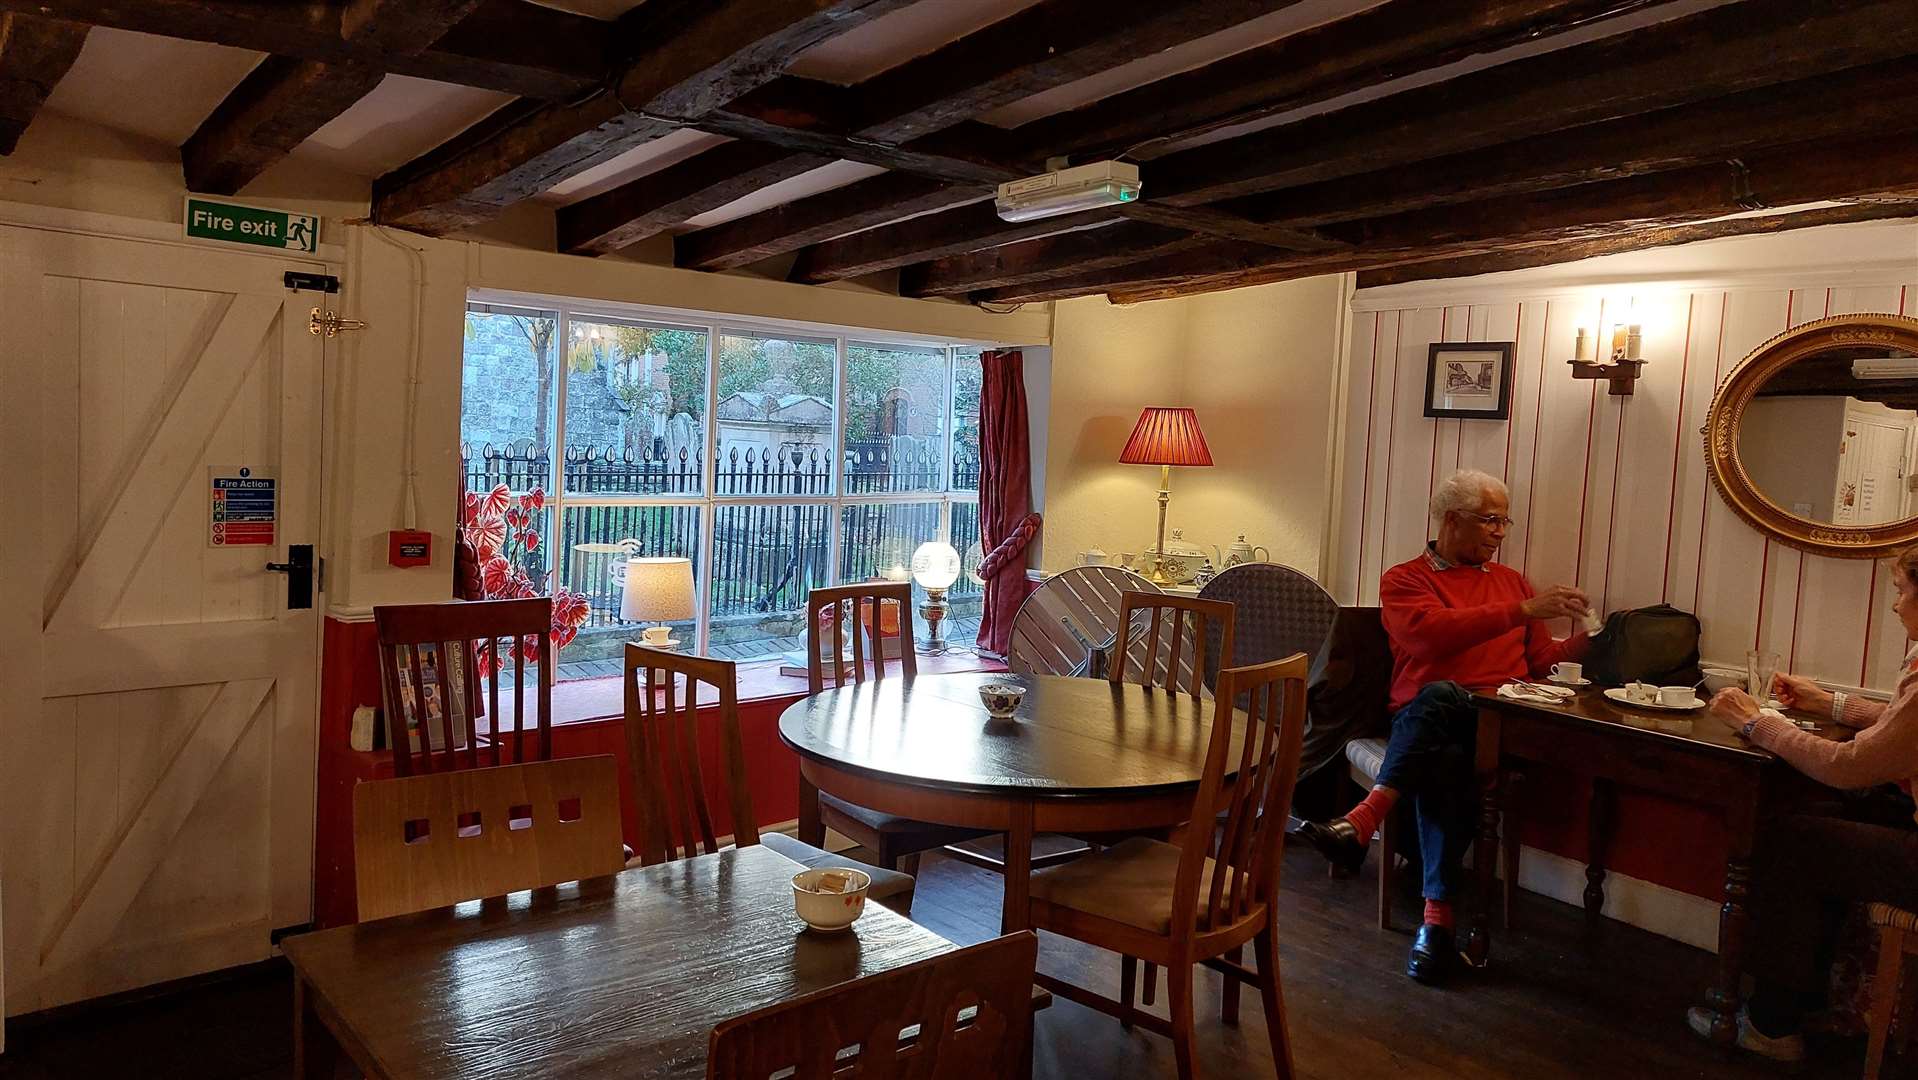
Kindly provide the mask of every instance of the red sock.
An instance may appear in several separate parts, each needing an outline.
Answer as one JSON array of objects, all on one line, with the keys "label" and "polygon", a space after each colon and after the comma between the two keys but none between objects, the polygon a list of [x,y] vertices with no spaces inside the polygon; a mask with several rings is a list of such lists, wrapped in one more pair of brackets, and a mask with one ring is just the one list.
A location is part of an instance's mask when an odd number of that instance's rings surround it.
[{"label": "red sock", "polygon": [[1452,905],[1447,901],[1425,899],[1423,920],[1425,924],[1439,926],[1451,930],[1454,926],[1454,915]]},{"label": "red sock", "polygon": [[1364,799],[1345,815],[1354,827],[1362,843],[1369,844],[1374,834],[1390,813],[1399,796],[1395,790],[1384,787],[1375,787]]}]

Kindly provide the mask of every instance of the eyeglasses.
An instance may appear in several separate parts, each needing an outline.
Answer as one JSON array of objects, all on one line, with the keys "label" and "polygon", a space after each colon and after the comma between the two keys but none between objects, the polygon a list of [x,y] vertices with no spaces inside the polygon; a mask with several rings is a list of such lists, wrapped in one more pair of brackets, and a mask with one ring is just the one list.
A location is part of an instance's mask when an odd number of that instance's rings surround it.
[{"label": "eyeglasses", "polygon": [[1494,528],[1509,528],[1513,523],[1513,518],[1501,515],[1487,515],[1461,510],[1456,512],[1465,517],[1471,518]]}]

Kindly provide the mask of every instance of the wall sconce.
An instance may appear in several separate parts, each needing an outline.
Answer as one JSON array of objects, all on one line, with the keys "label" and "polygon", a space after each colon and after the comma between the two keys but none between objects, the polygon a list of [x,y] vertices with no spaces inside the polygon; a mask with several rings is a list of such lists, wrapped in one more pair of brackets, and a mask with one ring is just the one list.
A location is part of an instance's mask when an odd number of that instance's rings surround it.
[{"label": "wall sconce", "polygon": [[1579,326],[1576,330],[1573,358],[1569,361],[1574,379],[1603,379],[1609,382],[1608,393],[1613,396],[1631,396],[1644,363],[1642,356],[1642,324],[1612,324],[1606,343],[1606,360],[1600,361],[1597,357],[1599,339],[1589,327]]}]

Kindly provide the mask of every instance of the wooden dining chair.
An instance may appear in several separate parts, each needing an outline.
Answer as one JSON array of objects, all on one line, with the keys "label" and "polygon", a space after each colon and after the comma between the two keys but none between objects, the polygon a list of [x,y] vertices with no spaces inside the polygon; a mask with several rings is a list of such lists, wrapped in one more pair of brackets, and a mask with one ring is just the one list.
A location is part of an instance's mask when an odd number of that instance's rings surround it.
[{"label": "wooden dining chair", "polygon": [[1109,680],[1115,684],[1131,682],[1151,687],[1158,686],[1200,698],[1206,691],[1205,674],[1208,640],[1218,640],[1220,656],[1233,655],[1235,608],[1231,602],[1157,593],[1127,592],[1121,596],[1120,626],[1125,629],[1124,641],[1115,644],[1107,664]]},{"label": "wooden dining chair", "polygon": [[1900,1056],[1907,1047],[1914,1022],[1913,1012],[1918,996],[1911,993],[1905,977],[1906,958],[1918,953],[1918,914],[1876,901],[1867,906],[1868,921],[1878,934],[1878,958],[1868,1021],[1868,1038],[1864,1075],[1865,1080],[1881,1080],[1895,1015],[1900,1029]]},{"label": "wooden dining chair", "polygon": [[[1229,601],[1132,590],[1120,595],[1120,636],[1106,661],[1109,680],[1116,685],[1129,681],[1201,698],[1209,689],[1205,679],[1208,642],[1217,641],[1220,655],[1230,657],[1234,648],[1235,605]],[[1142,998],[1147,1005],[1154,1003],[1158,978],[1156,964],[1145,964]],[[1237,985],[1228,979],[1224,1001],[1227,1016],[1235,1021],[1239,1006]],[[1107,834],[1081,837],[1097,845],[1121,841],[1133,834]],[[1123,976],[1128,996],[1132,993],[1132,973],[1129,968]],[[1144,834],[1163,839],[1163,832]]]},{"label": "wooden dining chair", "polygon": [[[900,665],[897,677],[909,681],[916,677],[910,583],[870,582],[812,590],[807,603],[808,690],[817,695],[829,687],[885,679],[886,640],[896,640]],[[920,853],[991,834],[913,820],[860,807],[827,793],[819,793],[820,825],[837,831],[871,852],[883,868],[917,874]],[[824,845],[823,827],[817,835],[801,835],[799,839],[813,846]],[[845,624],[851,624],[851,668],[846,665]],[[886,628],[889,609],[898,612],[890,633]],[[829,640],[831,668],[827,667],[821,655]]]},{"label": "wooden dining chair", "polygon": [[[377,606],[374,610],[387,732],[397,776],[553,758],[550,673],[555,660],[550,597]],[[496,649],[513,657],[498,673],[481,671],[486,652]],[[483,712],[490,720],[484,748],[475,721],[482,714],[481,684],[487,689]],[[527,697],[528,667],[532,667],[536,712],[528,716]],[[511,684],[511,717],[502,712],[501,680]],[[537,665],[528,665],[524,643],[535,642]]]},{"label": "wooden dining chair", "polygon": [[808,868],[833,867],[860,869],[872,878],[868,897],[904,915],[910,914],[915,881],[910,875],[861,863],[777,832],[760,833],[752,804],[739,719],[736,663],[726,660],[706,658],[627,643],[624,658],[625,722],[632,790],[639,811],[640,845],[634,864],[652,865],[720,850],[719,825],[708,800],[713,788],[707,781],[700,754],[699,684],[714,688],[718,741],[732,843],[740,847],[761,844]]},{"label": "wooden dining chair", "polygon": [[708,1080],[763,1080],[776,1076],[793,1080],[896,1080],[937,1077],[1009,1078],[1024,1075],[1030,1063],[1031,996],[1038,938],[1027,930],[889,971],[848,982],[726,1021],[712,1031],[707,1072]]},{"label": "wooden dining chair", "polygon": [[[1265,664],[1221,670],[1204,773],[1190,818],[1177,844],[1136,837],[1068,864],[1032,875],[1029,925],[1121,953],[1123,1000],[1115,1001],[1041,973],[1036,981],[1063,997],[1173,1038],[1180,1078],[1190,1080],[1198,1074],[1194,1044],[1194,968],[1201,963],[1260,990],[1277,1074],[1283,1080],[1294,1076],[1279,970],[1276,903],[1285,830],[1306,723],[1305,694],[1308,664],[1303,654]],[[1168,969],[1171,1020],[1137,1010],[1131,1001],[1132,969],[1139,959]],[[1232,959],[1248,943],[1255,944],[1256,971]],[[1233,709],[1234,700],[1246,701],[1243,711]],[[1223,830],[1212,825],[1223,814]]]},{"label": "wooden dining chair", "polygon": [[611,754],[431,773],[363,782],[354,787],[354,852],[358,918],[366,921],[618,872],[624,868],[616,759]]}]

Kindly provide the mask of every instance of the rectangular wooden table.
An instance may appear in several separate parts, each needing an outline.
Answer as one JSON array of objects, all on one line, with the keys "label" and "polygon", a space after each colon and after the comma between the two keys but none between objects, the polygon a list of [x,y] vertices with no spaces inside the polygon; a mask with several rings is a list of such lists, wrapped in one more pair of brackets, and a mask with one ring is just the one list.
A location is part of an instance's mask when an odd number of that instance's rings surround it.
[{"label": "rectangular wooden table", "polygon": [[807,931],[794,913],[789,884],[799,865],[757,844],[560,887],[302,935],[282,942],[296,973],[296,1075],[327,1078],[341,1050],[369,1077],[704,1077],[710,1029],[725,1019],[834,985],[953,951],[955,944],[873,903],[848,933],[828,935]]},{"label": "rectangular wooden table", "polygon": [[[1463,947],[1474,963],[1483,963],[1490,952],[1490,909],[1494,888],[1505,769],[1512,762],[1536,762],[1593,778],[1586,909],[1594,919],[1602,908],[1606,853],[1611,838],[1616,784],[1712,808],[1722,815],[1728,835],[1716,982],[1708,991],[1705,1004],[1717,1013],[1714,1038],[1729,1043],[1739,999],[1738,988],[1749,927],[1753,886],[1751,860],[1761,816],[1819,788],[1774,757],[1699,710],[1684,714],[1633,709],[1612,704],[1596,689],[1587,689],[1563,705],[1549,706],[1480,693],[1475,766],[1483,800],[1474,858],[1480,898]],[[1829,738],[1849,737],[1826,718],[1817,733]],[[1686,730],[1661,730],[1659,721],[1687,721]]]}]

